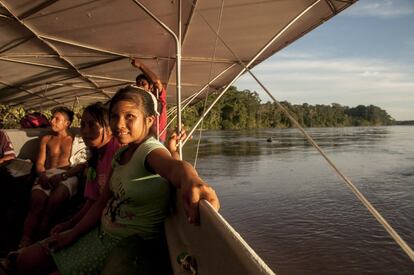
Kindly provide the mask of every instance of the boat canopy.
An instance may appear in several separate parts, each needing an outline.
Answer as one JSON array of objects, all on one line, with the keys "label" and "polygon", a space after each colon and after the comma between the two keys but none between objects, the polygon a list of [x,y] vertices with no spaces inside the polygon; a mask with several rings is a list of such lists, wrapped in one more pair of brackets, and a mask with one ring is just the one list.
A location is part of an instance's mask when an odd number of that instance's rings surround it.
[{"label": "boat canopy", "polygon": [[[218,90],[232,83],[237,76],[245,72],[245,66],[252,68],[349,6],[357,0],[184,0],[155,1],[149,0],[73,0],[69,1],[47,0],[0,0],[0,104],[21,105],[29,109],[49,108],[58,105],[72,106],[75,102],[82,105],[98,101],[106,101],[122,86],[133,83],[139,71],[131,65],[130,58],[138,58],[157,74],[167,88],[167,101],[171,104],[177,103],[176,84],[181,83],[181,93],[183,99],[196,95],[201,99],[207,90]],[[177,77],[177,66],[181,74]]]}]

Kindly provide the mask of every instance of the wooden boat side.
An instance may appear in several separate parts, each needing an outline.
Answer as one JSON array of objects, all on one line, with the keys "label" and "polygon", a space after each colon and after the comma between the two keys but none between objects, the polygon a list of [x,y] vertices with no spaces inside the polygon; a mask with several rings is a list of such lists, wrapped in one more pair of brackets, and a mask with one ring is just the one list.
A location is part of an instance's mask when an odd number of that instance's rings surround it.
[{"label": "wooden boat side", "polygon": [[166,235],[174,274],[181,274],[185,271],[182,266],[177,262],[177,258],[183,255],[189,255],[196,263],[197,274],[275,274],[233,228],[229,224],[207,201],[201,201],[199,208],[200,212],[200,224],[196,226],[189,224],[185,215],[182,205],[182,200],[179,192],[176,193],[176,206],[174,210],[167,219],[165,225]]}]

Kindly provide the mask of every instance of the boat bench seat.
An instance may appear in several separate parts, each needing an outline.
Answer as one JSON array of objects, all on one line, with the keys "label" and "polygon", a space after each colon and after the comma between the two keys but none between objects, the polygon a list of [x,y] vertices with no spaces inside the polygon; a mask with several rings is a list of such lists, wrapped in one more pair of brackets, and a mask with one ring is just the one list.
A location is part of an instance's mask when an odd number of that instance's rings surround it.
[{"label": "boat bench seat", "polygon": [[[18,158],[23,159],[30,159],[34,163],[35,163],[38,153],[40,137],[50,133],[50,128],[34,128],[30,129],[6,129],[2,131],[6,132],[13,144],[14,149]],[[70,131],[75,134],[77,134],[80,132],[79,128],[71,128]]]},{"label": "boat bench seat", "polygon": [[[20,238],[24,220],[26,216],[29,206],[31,185],[33,181],[33,176],[14,178],[7,173],[5,167],[0,167],[2,173],[6,173],[1,180],[3,181],[2,192],[7,192],[7,203],[2,203],[0,214],[0,218],[6,221],[7,226],[0,228],[0,257],[4,257],[9,250],[15,249]],[[7,129],[3,130],[9,137],[12,143],[17,156],[20,159],[31,160],[34,164],[38,154],[40,137],[51,132],[50,128],[35,128],[33,129]],[[78,191],[76,195],[68,201],[60,208],[54,223],[58,223],[66,220],[74,214],[78,212],[83,205],[84,199],[83,193],[85,180],[80,178],[80,183],[78,187]],[[71,132],[78,134],[80,129],[71,129]]]}]

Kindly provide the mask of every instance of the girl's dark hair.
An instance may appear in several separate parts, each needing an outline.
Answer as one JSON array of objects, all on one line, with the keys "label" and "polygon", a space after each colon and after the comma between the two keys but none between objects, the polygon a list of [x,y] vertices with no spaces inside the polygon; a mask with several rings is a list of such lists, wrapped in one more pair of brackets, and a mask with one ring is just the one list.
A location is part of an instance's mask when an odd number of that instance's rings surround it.
[{"label": "girl's dark hair", "polygon": [[[84,112],[86,112],[93,117],[93,118],[103,129],[103,134],[102,138],[104,141],[106,132],[105,130],[110,129],[109,120],[109,115],[108,104],[105,104],[98,102],[87,106],[84,110]],[[89,167],[93,167],[95,169],[97,168],[97,164],[99,157],[99,151],[97,150],[93,150],[92,148],[91,152],[91,156],[88,161],[88,165]]]},{"label": "girl's dark hair", "polygon": [[98,124],[105,130],[109,128],[110,128],[109,123],[109,114],[108,105],[100,102],[98,102],[87,106],[84,110],[84,112],[86,112],[91,115]]},{"label": "girl's dark hair", "polygon": [[154,105],[154,101],[151,94],[143,89],[138,87],[132,86],[127,86],[120,89],[113,97],[110,102],[109,112],[111,112],[113,107],[117,102],[122,101],[132,101],[143,111],[145,116],[156,116],[157,114]]}]

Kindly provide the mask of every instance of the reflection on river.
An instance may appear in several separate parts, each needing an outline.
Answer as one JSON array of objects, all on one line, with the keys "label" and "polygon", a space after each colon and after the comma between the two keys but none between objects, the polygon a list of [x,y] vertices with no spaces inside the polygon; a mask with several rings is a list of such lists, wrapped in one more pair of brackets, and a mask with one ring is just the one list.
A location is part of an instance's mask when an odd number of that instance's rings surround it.
[{"label": "reflection on river", "polygon": [[[204,131],[197,163],[197,170],[206,181],[213,185],[219,194],[222,206],[221,213],[271,267],[279,274],[414,274],[414,265],[349,190],[332,171],[316,150],[312,148],[296,129],[266,129],[245,131]],[[309,129],[310,134],[334,162],[354,183],[405,240],[414,248],[414,127],[394,126],[396,127]],[[187,146],[184,151],[185,159],[193,163],[197,135]],[[270,136],[273,142],[266,142]]]}]

